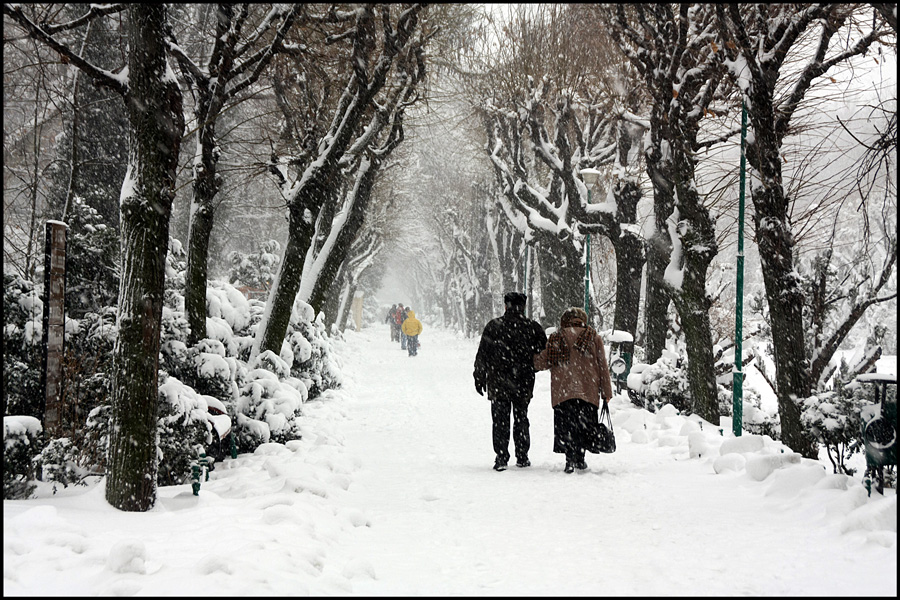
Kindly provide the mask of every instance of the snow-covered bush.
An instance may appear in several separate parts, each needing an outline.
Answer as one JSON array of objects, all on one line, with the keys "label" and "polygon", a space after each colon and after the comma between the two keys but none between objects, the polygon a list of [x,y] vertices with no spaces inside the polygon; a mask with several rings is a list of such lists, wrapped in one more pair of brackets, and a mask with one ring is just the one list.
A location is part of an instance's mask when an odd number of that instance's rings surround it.
[{"label": "snow-covered bush", "polygon": [[286,361],[270,351],[264,351],[256,358],[246,376],[246,382],[241,389],[237,405],[237,427],[235,433],[238,450],[244,452],[251,451],[261,443],[270,442],[282,443],[301,437],[299,419],[301,415],[301,406],[308,397],[308,391],[304,383],[290,374],[290,368]]},{"label": "snow-covered bush", "polygon": [[224,345],[218,340],[208,338],[200,341],[196,347],[191,349],[193,353],[191,358],[195,372],[195,376],[192,381],[193,387],[200,393],[210,395],[226,403],[233,399],[233,386],[237,371],[237,360],[232,356],[227,355]]},{"label": "snow-covered bush", "polygon": [[646,365],[640,373],[640,388],[638,392],[642,394],[647,408],[653,413],[665,404],[672,404],[680,413],[689,414],[691,410],[691,400],[690,389],[683,360],[672,352],[666,351],[654,364]]},{"label": "snow-covered bush", "polygon": [[180,241],[174,238],[170,238],[166,258],[164,290],[164,305],[172,309],[184,313],[184,293],[187,255]]},{"label": "snow-covered bush", "polygon": [[97,312],[105,307],[115,305],[118,296],[119,280],[119,267],[118,263],[119,243],[118,233],[115,229],[103,223],[103,217],[80,197],[75,195],[67,220],[66,255],[66,278],[65,299],[67,316],[80,318],[89,312]]},{"label": "snow-covered bush", "polygon": [[[196,446],[212,443],[206,396],[218,399],[235,419],[235,430],[241,452],[253,451],[261,442],[298,440],[300,407],[308,398],[340,384],[341,374],[322,321],[314,322],[310,305],[296,302],[281,355],[264,355],[248,366],[256,330],[266,307],[263,301],[246,299],[233,285],[222,281],[209,281],[207,295],[207,337],[191,348],[186,345],[189,329],[184,314],[184,273],[187,259],[180,241],[171,239],[166,261],[166,285],[161,324],[159,414],[159,485],[182,482],[190,473],[190,464],[196,457]],[[48,478],[65,485],[80,479],[86,472],[105,473],[109,437],[113,351],[116,335],[116,306],[107,306],[66,321],[62,419],[65,430],[73,432],[68,438],[52,439],[40,461]],[[40,377],[42,306],[40,295],[32,283],[13,276],[4,276],[4,378],[7,396],[7,411],[40,417],[41,395]]]},{"label": "snow-covered bush", "polygon": [[35,288],[34,284],[18,276],[4,274],[3,315],[4,320],[3,341],[3,372],[4,392],[7,414],[41,416],[42,394],[41,378],[43,302],[40,297],[40,290]]},{"label": "snow-covered bush", "polygon": [[30,495],[36,486],[33,482],[35,478],[35,459],[39,454],[42,448],[42,427],[40,422],[37,418],[29,416],[4,416],[4,433],[3,495],[4,499],[13,499],[26,498]]},{"label": "snow-covered bush", "polygon": [[35,460],[36,467],[41,473],[41,481],[53,483],[53,492],[56,493],[57,489],[56,484],[62,484],[64,488],[70,485],[85,485],[85,477],[91,473],[92,469],[84,466],[86,455],[68,438],[63,437],[50,440]]},{"label": "snow-covered bush", "polygon": [[804,399],[801,403],[801,421],[804,427],[820,443],[824,446],[835,473],[843,472],[848,475],[853,475],[855,471],[846,465],[845,461],[862,448],[861,429],[861,411],[868,405],[875,405],[874,389],[849,379],[849,366],[842,360],[833,388]]},{"label": "snow-covered bush", "polygon": [[261,244],[257,251],[247,254],[237,251],[229,252],[228,259],[232,265],[229,276],[229,282],[237,286],[246,286],[256,289],[263,289],[268,290],[274,280],[280,260],[279,255],[282,247],[276,240],[270,240]]},{"label": "snow-covered bush", "polygon": [[157,450],[158,464],[157,485],[175,485],[183,483],[189,479],[191,472],[191,462],[197,458],[196,445],[205,447],[212,442],[212,427],[207,417],[208,412],[207,403],[197,392],[174,377],[163,374],[160,376],[157,430],[158,442]]},{"label": "snow-covered bush", "polygon": [[[97,312],[85,313],[81,319],[66,319],[65,357],[62,370],[64,376],[61,417],[61,425],[65,431],[81,431],[89,413],[98,406],[110,403],[111,385],[113,366],[113,351],[117,333],[116,318],[116,311],[114,307],[106,307]],[[72,442],[78,445],[77,434]]]},{"label": "snow-covered bush", "polygon": [[294,306],[286,338],[294,357],[290,374],[307,384],[310,398],[315,398],[326,390],[340,387],[342,379],[341,370],[336,357],[336,353],[328,336],[323,313],[313,320],[313,308],[305,303],[297,302]]},{"label": "snow-covered bush", "polygon": [[778,412],[770,413],[763,411],[761,395],[755,390],[746,386],[742,390],[742,428],[753,435],[765,435],[775,440],[781,440],[781,426]]}]

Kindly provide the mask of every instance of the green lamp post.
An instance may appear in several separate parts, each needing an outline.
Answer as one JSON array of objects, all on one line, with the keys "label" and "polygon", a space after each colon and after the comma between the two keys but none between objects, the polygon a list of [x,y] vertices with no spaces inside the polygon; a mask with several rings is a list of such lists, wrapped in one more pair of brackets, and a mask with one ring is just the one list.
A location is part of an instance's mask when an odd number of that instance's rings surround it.
[{"label": "green lamp post", "polygon": [[736,271],[736,304],[735,349],[733,375],[733,415],[732,422],[733,432],[736,437],[742,436],[742,392],[743,380],[742,357],[742,332],[744,252],[743,241],[745,190],[745,170],[746,161],[745,154],[747,119],[746,105],[742,102],[742,116],[740,146],[739,205],[738,232],[738,245]]}]

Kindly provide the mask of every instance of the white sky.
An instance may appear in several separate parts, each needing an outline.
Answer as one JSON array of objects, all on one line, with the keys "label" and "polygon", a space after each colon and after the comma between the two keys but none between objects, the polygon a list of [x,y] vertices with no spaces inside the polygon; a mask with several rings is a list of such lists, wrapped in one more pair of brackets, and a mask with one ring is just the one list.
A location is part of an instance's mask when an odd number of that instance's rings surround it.
[{"label": "white sky", "polygon": [[[411,359],[391,338],[384,323],[349,332],[339,346],[345,386],[303,406],[303,439],[283,446],[272,443],[220,465],[195,498],[188,485],[160,488],[158,505],[148,513],[121,513],[104,502],[102,485],[52,493],[42,487],[40,499],[4,501],[4,595],[147,595],[210,596],[237,595],[747,595],[895,596],[897,591],[897,503],[895,489],[869,498],[858,477],[835,476],[829,463],[804,460],[772,470],[785,456],[780,444],[745,435],[736,442],[726,421],[724,438],[707,423],[700,433],[695,422],[665,410],[655,416],[616,396],[611,405],[619,449],[613,455],[587,455],[588,472],[563,473],[563,455],[553,454],[548,372],[539,373],[530,411],[533,467],[494,473],[489,404],[473,390],[472,370],[477,341],[432,328],[426,319],[419,355]],[[729,445],[754,443],[759,449],[718,455]]]}]

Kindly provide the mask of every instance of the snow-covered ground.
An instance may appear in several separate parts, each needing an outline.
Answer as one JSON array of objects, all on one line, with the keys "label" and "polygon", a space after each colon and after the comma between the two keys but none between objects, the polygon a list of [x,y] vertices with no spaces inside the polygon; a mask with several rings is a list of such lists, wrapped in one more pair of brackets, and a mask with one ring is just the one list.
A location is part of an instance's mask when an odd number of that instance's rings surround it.
[{"label": "snow-covered ground", "polygon": [[489,402],[474,392],[472,370],[477,341],[426,327],[418,357],[411,358],[389,339],[387,324],[349,332],[340,347],[345,386],[305,405],[304,438],[284,446],[269,444],[218,466],[195,498],[189,485],[160,488],[158,506],[146,513],[122,513],[105,504],[102,486],[41,492],[42,499],[4,502],[4,595],[760,595],[897,596],[897,503],[895,489],[869,497],[859,480],[831,474],[830,464],[802,459],[772,440],[746,435],[740,438],[667,410],[652,415],[616,397],[611,405],[619,449],[613,455],[587,455],[588,472],[564,474],[562,455],[553,454],[548,374],[540,372],[531,406],[532,467],[494,473]]}]

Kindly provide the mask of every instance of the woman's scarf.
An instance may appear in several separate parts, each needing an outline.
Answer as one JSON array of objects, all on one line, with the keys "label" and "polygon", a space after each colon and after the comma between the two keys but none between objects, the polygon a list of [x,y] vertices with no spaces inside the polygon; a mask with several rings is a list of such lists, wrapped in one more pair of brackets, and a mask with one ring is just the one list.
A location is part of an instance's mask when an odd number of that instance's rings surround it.
[{"label": "woman's scarf", "polygon": [[548,361],[551,367],[557,366],[569,362],[569,349],[561,329],[568,327],[584,327],[576,340],[575,347],[582,355],[587,354],[589,348],[596,335],[596,331],[585,323],[583,316],[583,311],[574,311],[570,309],[563,313],[559,330],[550,335],[548,341]]}]

